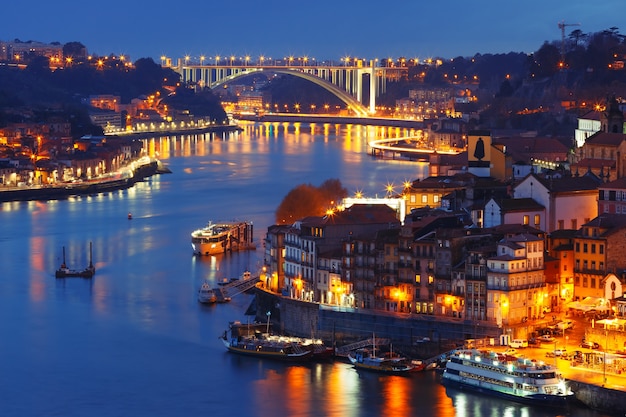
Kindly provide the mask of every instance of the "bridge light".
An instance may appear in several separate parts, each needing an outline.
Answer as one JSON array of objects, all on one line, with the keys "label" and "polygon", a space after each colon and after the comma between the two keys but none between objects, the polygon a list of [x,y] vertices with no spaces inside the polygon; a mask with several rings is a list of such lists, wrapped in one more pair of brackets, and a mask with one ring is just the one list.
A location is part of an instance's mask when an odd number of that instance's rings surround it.
[{"label": "bridge light", "polygon": [[200,63],[202,66],[205,59],[205,56],[203,55],[201,55],[200,58]]}]

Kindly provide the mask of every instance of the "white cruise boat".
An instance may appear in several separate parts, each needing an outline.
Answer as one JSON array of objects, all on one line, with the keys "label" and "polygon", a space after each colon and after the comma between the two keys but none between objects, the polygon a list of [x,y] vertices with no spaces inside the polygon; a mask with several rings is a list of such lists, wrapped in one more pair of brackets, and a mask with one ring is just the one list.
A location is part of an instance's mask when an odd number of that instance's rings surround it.
[{"label": "white cruise boat", "polygon": [[502,354],[496,352],[471,349],[456,351],[447,362],[442,377],[442,382],[447,385],[462,389],[469,389],[515,401],[537,405],[546,405],[560,407],[565,407],[576,398],[556,367],[542,362]]}]

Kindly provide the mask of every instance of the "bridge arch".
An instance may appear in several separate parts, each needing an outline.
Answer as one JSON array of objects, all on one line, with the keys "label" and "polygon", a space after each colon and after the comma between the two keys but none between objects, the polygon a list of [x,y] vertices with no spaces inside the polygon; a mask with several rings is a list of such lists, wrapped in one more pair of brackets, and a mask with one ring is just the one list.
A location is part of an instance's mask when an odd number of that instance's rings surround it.
[{"label": "bridge arch", "polygon": [[311,82],[323,88],[328,91],[339,99],[352,111],[359,117],[366,117],[369,113],[368,109],[351,95],[342,89],[327,81],[314,75],[297,70],[274,68],[249,67],[237,72],[231,74],[206,87],[214,89],[237,78],[250,75],[254,73],[263,72],[268,72],[285,74],[299,77]]}]

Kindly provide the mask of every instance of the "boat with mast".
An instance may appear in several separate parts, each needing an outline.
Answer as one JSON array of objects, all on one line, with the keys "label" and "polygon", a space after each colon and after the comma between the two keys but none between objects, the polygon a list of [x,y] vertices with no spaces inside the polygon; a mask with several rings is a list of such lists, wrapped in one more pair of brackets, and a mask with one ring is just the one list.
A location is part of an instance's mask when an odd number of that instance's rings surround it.
[{"label": "boat with mast", "polygon": [[376,354],[376,340],[374,336],[372,338],[372,348],[371,352],[368,348],[360,348],[348,355],[349,360],[357,370],[363,370],[389,374],[407,374],[416,370],[416,365],[402,356],[394,355],[392,350],[386,355],[381,356]]},{"label": "boat with mast", "polygon": [[96,270],[92,260],[92,242],[90,242],[89,249],[89,265],[84,269],[80,270],[72,269],[67,267],[66,260],[65,247],[63,247],[63,260],[61,266],[56,270],[55,275],[56,278],[76,277],[87,278],[92,278],[95,274]]}]

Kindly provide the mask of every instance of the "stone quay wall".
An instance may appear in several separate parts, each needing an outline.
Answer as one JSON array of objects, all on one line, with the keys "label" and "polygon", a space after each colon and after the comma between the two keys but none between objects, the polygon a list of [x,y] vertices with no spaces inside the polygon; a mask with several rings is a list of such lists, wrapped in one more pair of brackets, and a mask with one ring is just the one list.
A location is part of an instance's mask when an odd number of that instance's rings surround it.
[{"label": "stone quay wall", "polygon": [[443,346],[463,344],[465,339],[480,338],[494,339],[494,344],[499,344],[498,337],[502,330],[495,326],[487,326],[464,320],[449,320],[429,315],[416,315],[392,313],[321,305],[317,303],[306,302],[285,297],[256,288],[257,317],[257,321],[266,321],[268,311],[275,331],[296,336],[320,338],[328,342],[334,341],[339,345],[369,338],[374,334],[378,338],[387,338],[395,344],[413,345],[418,341],[426,338]]},{"label": "stone quay wall", "polygon": [[622,391],[608,388],[596,385],[588,384],[583,382],[570,380],[569,385],[574,392],[577,399],[587,406],[595,410],[617,415],[615,410],[622,410],[622,412],[618,414],[623,416],[623,409],[626,410],[626,393]]}]

